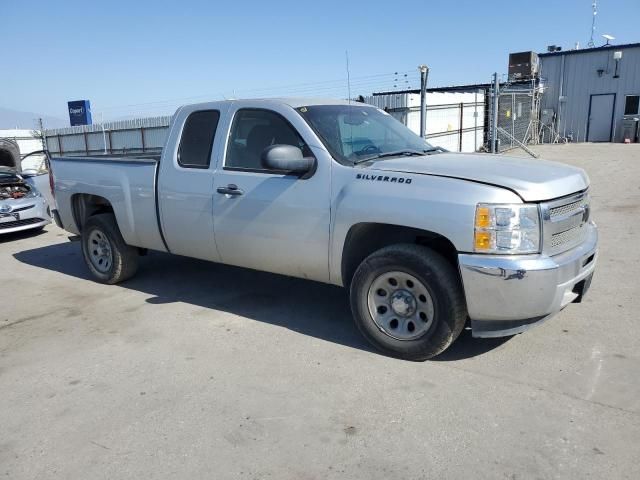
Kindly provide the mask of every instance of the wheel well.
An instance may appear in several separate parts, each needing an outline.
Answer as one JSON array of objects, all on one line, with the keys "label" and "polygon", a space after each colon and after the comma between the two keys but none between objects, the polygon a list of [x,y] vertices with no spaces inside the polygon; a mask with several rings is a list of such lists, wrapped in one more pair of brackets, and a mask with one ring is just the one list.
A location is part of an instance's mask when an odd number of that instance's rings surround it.
[{"label": "wheel well", "polygon": [[100,196],[89,194],[74,194],[71,200],[73,216],[79,231],[82,232],[83,227],[89,217],[97,214],[106,213],[113,213],[114,211],[109,201],[105,198]]},{"label": "wheel well", "polygon": [[342,282],[347,288],[357,268],[364,259],[374,252],[386,246],[403,243],[423,245],[428,247],[440,254],[458,270],[458,260],[456,248],[446,237],[431,231],[396,225],[373,223],[363,223],[352,226],[346,237],[342,255]]}]

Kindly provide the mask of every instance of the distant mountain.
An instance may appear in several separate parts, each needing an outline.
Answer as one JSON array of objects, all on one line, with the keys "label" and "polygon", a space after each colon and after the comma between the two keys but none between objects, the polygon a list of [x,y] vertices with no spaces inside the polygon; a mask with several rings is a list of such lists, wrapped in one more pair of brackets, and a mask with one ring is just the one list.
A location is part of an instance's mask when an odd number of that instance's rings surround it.
[{"label": "distant mountain", "polygon": [[42,117],[45,128],[60,128],[69,126],[68,120],[64,120],[59,118],[31,112],[25,112],[8,109],[0,107],[0,129],[12,129],[16,128],[23,129],[36,129],[38,118]]}]

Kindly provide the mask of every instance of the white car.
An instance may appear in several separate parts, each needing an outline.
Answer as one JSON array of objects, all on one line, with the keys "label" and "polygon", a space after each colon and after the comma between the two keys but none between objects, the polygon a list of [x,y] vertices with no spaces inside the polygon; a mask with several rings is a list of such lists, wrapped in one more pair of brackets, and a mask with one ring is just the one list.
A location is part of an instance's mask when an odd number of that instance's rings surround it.
[{"label": "white car", "polygon": [[51,222],[51,213],[47,201],[35,186],[35,181],[27,181],[41,175],[32,172],[20,174],[16,165],[0,165],[0,234],[9,233],[33,229],[41,229]]}]

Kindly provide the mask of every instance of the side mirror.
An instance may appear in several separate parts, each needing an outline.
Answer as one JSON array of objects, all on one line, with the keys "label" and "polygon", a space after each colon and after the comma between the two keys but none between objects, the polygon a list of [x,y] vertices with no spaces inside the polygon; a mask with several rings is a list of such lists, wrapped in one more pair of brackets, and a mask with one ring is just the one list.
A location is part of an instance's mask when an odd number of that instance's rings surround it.
[{"label": "side mirror", "polygon": [[291,145],[277,144],[265,148],[262,152],[261,157],[261,163],[266,169],[284,171],[294,173],[303,174],[311,172],[315,167],[316,158],[310,157],[303,157],[301,150],[297,147]]}]

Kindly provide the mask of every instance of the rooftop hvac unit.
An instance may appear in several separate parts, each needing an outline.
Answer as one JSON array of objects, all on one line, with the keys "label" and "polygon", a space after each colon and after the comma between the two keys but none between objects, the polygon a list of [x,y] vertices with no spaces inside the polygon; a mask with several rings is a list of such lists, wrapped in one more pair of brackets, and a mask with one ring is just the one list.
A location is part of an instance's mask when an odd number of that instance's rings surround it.
[{"label": "rooftop hvac unit", "polygon": [[518,80],[529,80],[537,77],[539,70],[539,62],[537,53],[530,51],[525,52],[513,53],[509,54],[509,61],[508,76],[511,81]]}]

